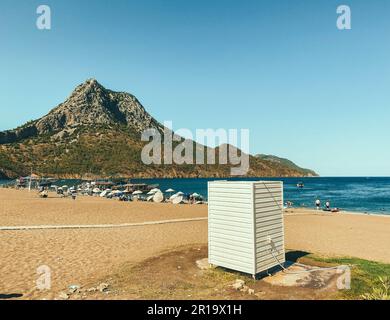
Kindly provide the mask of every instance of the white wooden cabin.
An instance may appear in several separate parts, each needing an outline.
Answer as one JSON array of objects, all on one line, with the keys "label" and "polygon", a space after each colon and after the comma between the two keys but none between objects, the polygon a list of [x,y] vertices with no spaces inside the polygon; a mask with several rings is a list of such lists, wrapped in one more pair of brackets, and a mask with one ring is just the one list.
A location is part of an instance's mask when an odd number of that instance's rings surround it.
[{"label": "white wooden cabin", "polygon": [[209,262],[210,264],[250,274],[254,276],[285,262],[285,251],[283,205],[283,182],[273,181],[217,181],[208,183]]}]

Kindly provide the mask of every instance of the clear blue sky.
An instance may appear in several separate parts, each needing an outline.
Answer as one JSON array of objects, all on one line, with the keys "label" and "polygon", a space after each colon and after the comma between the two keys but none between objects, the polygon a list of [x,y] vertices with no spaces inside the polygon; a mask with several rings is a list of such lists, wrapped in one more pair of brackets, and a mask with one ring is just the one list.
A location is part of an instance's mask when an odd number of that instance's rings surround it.
[{"label": "clear blue sky", "polygon": [[[113,1],[64,1],[0,0],[0,130],[10,129],[45,114],[68,96],[75,86],[92,77],[110,89],[130,92],[137,96],[149,112],[160,121],[173,120],[175,129],[182,128],[247,128],[251,130],[251,153],[266,153],[285,157],[328,176],[347,176],[390,175],[390,124],[390,2],[386,0],[371,1],[295,0],[252,1],[242,0],[181,1],[177,0]],[[39,4],[49,4],[52,10],[52,31],[40,31],[35,27],[36,9]],[[352,31],[339,31],[336,27],[336,7],[341,4],[349,4],[352,11]]]}]

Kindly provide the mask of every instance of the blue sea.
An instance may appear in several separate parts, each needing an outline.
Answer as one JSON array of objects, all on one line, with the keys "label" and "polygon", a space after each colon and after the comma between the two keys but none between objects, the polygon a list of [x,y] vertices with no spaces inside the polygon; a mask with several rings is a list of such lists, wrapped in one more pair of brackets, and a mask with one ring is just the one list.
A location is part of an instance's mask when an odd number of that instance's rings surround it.
[{"label": "blue sea", "polygon": [[[313,178],[284,178],[266,179],[260,178],[256,179],[252,178],[242,179],[222,179],[226,180],[276,180],[284,182],[284,200],[293,202],[294,207],[314,207],[315,200],[318,198],[324,203],[330,201],[332,207],[337,207],[349,211],[385,214],[390,214],[390,177],[354,177],[346,178],[317,177]],[[216,180],[218,179],[132,179],[131,182],[138,183],[159,184],[162,191],[172,188],[177,191],[181,191],[185,193],[192,193],[196,192],[207,198],[207,182]],[[63,180],[57,182],[58,185],[74,185],[79,182],[75,180]],[[297,182],[303,182],[306,186],[302,189],[297,189]],[[0,184],[5,182],[0,181]]]}]

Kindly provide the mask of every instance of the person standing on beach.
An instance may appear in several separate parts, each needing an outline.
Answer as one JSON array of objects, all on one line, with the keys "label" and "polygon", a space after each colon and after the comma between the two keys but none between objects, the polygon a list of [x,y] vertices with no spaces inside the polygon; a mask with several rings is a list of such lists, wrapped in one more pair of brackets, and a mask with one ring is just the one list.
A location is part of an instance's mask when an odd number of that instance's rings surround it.
[{"label": "person standing on beach", "polygon": [[316,205],[316,209],[319,210],[320,210],[321,202],[318,198],[315,203]]},{"label": "person standing on beach", "polygon": [[330,203],[328,200],[325,205],[326,205],[326,209],[327,211],[331,211],[330,207]]}]

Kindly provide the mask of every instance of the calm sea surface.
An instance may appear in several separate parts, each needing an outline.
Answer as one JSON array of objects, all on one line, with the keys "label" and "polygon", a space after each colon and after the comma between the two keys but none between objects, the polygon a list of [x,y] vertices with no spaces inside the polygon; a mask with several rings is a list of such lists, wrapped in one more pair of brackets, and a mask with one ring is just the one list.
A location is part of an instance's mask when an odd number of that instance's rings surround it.
[{"label": "calm sea surface", "polygon": [[[301,178],[255,179],[251,178],[245,179],[227,179],[230,180],[276,180],[284,182],[285,201],[292,201],[295,207],[314,207],[314,202],[318,197],[323,203],[330,201],[332,207],[337,207],[345,210],[361,212],[390,214],[390,178],[386,177],[382,178],[375,177],[369,178],[338,178]],[[140,183],[159,184],[163,191],[172,188],[177,191],[181,191],[185,193],[191,193],[196,192],[207,197],[207,182],[217,180],[215,179],[133,179],[132,182]],[[76,185],[79,181],[74,180],[62,180],[55,183],[59,185]],[[303,182],[306,186],[302,189],[298,189],[296,186],[298,182]],[[0,180],[0,184],[5,182]]]}]

